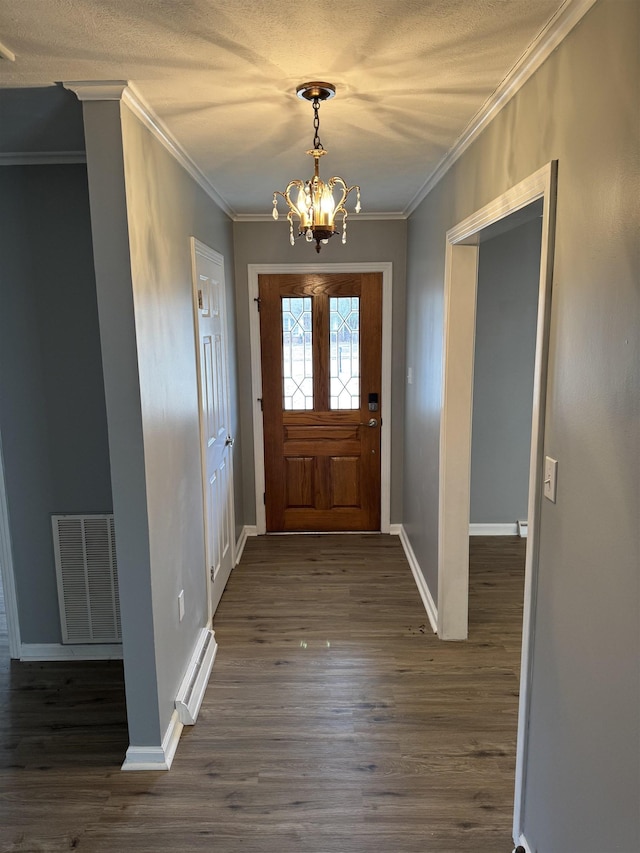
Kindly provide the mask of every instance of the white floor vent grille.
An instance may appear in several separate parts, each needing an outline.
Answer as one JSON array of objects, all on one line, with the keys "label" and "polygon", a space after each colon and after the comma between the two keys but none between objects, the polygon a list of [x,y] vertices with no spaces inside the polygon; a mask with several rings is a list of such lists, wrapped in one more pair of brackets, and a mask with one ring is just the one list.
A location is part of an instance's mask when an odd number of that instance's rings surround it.
[{"label": "white floor vent grille", "polygon": [[52,519],[54,548],[63,643],[108,643],[121,642],[121,629],[114,524],[113,515],[54,515]]}]

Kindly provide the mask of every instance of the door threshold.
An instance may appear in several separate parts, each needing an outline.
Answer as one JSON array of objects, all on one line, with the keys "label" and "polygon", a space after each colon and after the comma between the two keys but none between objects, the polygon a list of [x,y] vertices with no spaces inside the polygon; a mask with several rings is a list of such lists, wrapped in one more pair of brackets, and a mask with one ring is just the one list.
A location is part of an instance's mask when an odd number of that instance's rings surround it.
[{"label": "door threshold", "polygon": [[339,530],[331,531],[304,531],[266,531],[265,535],[270,536],[301,535],[377,535],[381,534],[382,530],[366,530],[344,531]]}]

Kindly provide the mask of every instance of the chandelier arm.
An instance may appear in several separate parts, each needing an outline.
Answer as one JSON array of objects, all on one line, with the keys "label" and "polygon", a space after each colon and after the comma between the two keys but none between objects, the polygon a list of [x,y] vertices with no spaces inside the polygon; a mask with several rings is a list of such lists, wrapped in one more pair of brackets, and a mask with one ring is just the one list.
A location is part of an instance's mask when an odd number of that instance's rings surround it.
[{"label": "chandelier arm", "polygon": [[304,189],[305,183],[299,179],[291,180],[285,189],[284,193],[280,193],[283,197],[289,206],[289,207],[293,213],[297,213],[297,205],[291,200],[291,191],[294,189]]}]

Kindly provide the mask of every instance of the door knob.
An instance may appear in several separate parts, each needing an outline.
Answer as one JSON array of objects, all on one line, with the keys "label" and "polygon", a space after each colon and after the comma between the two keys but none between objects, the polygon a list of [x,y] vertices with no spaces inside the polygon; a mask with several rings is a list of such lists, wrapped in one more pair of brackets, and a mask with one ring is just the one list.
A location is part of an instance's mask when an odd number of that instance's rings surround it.
[{"label": "door knob", "polygon": [[375,418],[371,418],[368,422],[360,422],[359,425],[364,426],[368,426],[372,428],[377,426],[379,421]]}]

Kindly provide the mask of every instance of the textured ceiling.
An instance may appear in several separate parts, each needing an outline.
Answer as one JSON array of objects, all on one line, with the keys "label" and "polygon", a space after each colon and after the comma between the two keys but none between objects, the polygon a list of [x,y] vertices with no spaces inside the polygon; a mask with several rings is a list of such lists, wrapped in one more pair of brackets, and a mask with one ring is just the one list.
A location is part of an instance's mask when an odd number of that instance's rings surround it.
[{"label": "textured ceiling", "polygon": [[40,86],[67,80],[130,80],[235,213],[270,213],[272,190],[283,188],[291,177],[308,178],[313,162],[305,153],[312,141],[312,107],[295,96],[295,85],[310,80],[326,80],[336,85],[337,97],[321,107],[321,139],[328,152],[321,165],[321,175],[339,174],[363,188],[363,211],[402,212],[476,113],[563,4],[560,0],[326,0],[316,5],[293,0],[248,3],[240,0],[0,0],[0,41],[17,55],[15,62],[0,59],[0,87]]}]

